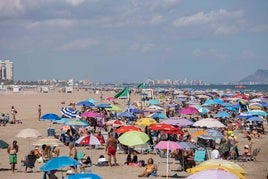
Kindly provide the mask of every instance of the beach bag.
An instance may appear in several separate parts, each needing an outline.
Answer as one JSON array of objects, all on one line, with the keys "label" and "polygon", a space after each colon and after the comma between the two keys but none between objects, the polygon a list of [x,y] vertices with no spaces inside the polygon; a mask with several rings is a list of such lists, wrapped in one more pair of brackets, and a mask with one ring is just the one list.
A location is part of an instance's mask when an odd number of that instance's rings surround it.
[{"label": "beach bag", "polygon": [[44,161],[42,157],[39,157],[37,160],[38,163],[43,163]]}]

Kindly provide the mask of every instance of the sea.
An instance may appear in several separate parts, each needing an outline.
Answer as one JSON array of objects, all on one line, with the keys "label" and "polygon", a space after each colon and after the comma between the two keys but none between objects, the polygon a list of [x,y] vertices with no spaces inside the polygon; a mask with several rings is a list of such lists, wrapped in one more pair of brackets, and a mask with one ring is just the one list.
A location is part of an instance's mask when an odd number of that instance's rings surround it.
[{"label": "sea", "polygon": [[158,85],[150,86],[150,88],[162,88],[166,89],[170,88],[179,89],[197,90],[204,91],[218,90],[223,91],[228,89],[232,91],[236,91],[251,92],[260,92],[267,93],[268,91],[268,84],[264,84],[262,85],[244,85],[243,84],[244,88],[239,88],[235,87],[238,85],[171,85]]}]

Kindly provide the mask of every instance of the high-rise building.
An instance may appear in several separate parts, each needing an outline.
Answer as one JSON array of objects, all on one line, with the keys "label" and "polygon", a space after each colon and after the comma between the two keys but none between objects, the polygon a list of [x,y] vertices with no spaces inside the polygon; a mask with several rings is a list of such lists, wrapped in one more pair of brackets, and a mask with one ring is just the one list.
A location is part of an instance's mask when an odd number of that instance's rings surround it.
[{"label": "high-rise building", "polygon": [[0,80],[4,81],[7,80],[13,81],[13,62],[12,62],[8,60],[2,61],[0,59]]}]

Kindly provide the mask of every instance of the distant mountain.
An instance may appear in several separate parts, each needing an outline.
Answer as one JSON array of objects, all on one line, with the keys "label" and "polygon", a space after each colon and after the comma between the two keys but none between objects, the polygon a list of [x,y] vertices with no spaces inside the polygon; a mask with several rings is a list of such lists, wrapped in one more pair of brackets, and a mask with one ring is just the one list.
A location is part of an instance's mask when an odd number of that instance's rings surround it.
[{"label": "distant mountain", "polygon": [[268,70],[258,69],[255,73],[248,76],[239,81],[239,82],[246,83],[253,82],[251,83],[266,84],[268,83]]}]

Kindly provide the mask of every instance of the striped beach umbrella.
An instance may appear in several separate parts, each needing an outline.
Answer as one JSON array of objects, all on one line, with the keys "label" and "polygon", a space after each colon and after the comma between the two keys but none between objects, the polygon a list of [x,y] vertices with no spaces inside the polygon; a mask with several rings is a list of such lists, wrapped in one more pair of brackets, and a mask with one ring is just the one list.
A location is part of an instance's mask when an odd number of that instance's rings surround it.
[{"label": "striped beach umbrella", "polygon": [[60,112],[65,116],[69,118],[76,118],[77,114],[77,111],[74,109],[70,107],[63,107]]}]

